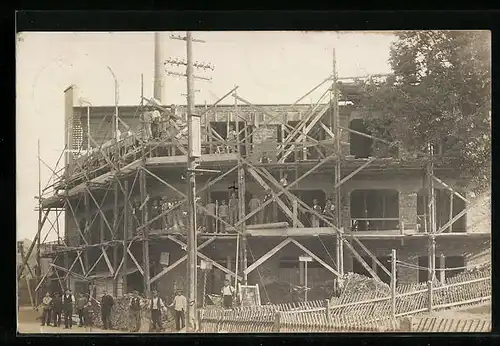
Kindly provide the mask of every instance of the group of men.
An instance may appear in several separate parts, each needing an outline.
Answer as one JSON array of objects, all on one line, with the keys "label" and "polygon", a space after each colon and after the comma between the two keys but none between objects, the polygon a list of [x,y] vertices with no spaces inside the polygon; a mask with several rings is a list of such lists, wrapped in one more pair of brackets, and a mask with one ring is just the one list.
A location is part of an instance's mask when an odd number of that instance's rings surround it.
[{"label": "group of men", "polygon": [[[198,231],[209,233],[227,233],[227,225],[234,226],[241,218],[239,214],[239,201],[236,193],[232,193],[228,201],[223,199],[217,204],[213,202],[211,198],[208,199],[208,203],[204,206],[202,200],[198,198],[197,203],[197,219]],[[166,197],[162,197],[152,201],[151,210],[151,219],[163,214],[163,216],[154,221],[152,225],[152,229],[175,230],[184,230],[187,223],[187,216],[186,205],[180,205],[174,209],[172,209],[175,205],[180,204],[181,199],[170,199]],[[249,224],[259,224],[275,222],[271,208],[262,208],[260,207],[273,197],[271,193],[266,193],[261,196],[253,195],[248,204],[248,213],[255,213],[249,219]],[[320,206],[318,200],[314,198],[312,209],[319,214],[330,220],[334,219],[335,209],[333,199],[328,198],[325,203],[324,207]],[[322,223],[319,217],[314,213],[310,213],[310,219],[311,227],[320,227]],[[139,218],[140,208],[140,204],[138,201],[134,203],[133,213]],[[281,185],[285,187],[289,184],[286,173],[280,180]]]},{"label": "group of men", "polygon": [[74,309],[76,307],[79,318],[79,326],[91,326],[91,312],[92,306],[90,302],[88,302],[84,294],[82,292],[76,302],[71,290],[67,289],[61,297],[59,292],[55,292],[53,298],[49,292],[47,292],[41,302],[42,314],[42,326],[51,326],[51,320],[52,322],[52,326],[56,327],[60,327],[62,318],[64,321],[64,328],[67,329],[72,328],[73,322],[72,318]]},{"label": "group of men", "polygon": [[161,135],[167,130],[167,126],[166,126],[168,122],[167,117],[177,120],[176,111],[176,106],[171,104],[170,108],[170,112],[166,115],[168,116],[164,118],[158,109],[160,103],[158,100],[152,99],[149,103],[145,105],[142,114],[142,121],[144,122],[145,134],[146,139],[160,139]]},{"label": "group of men", "polygon": [[[151,323],[148,330],[157,332],[163,330],[162,323],[162,314],[166,314],[167,307],[159,296],[156,290],[152,291],[152,296],[148,299],[143,299],[139,294],[137,290],[134,290],[129,304],[130,324],[130,332],[138,332],[141,328],[141,310],[148,305],[151,315]],[[177,290],[172,303],[168,307],[174,308],[174,315],[177,332],[178,331],[185,327],[185,314],[187,310],[187,300],[181,290]]]}]

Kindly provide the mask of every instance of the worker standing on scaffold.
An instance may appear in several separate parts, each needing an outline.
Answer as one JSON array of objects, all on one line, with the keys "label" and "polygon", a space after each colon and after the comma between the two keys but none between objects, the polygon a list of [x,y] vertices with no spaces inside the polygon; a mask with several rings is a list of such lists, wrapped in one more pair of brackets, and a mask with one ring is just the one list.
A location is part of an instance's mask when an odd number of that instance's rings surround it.
[{"label": "worker standing on scaffold", "polygon": [[234,128],[234,126],[231,126],[227,137],[229,143],[228,147],[228,151],[229,153],[233,153],[237,152],[237,133]]},{"label": "worker standing on scaffold", "polygon": [[229,206],[229,222],[233,227],[235,224],[238,220],[238,198],[237,198],[235,193],[232,193],[230,198],[228,208]]}]

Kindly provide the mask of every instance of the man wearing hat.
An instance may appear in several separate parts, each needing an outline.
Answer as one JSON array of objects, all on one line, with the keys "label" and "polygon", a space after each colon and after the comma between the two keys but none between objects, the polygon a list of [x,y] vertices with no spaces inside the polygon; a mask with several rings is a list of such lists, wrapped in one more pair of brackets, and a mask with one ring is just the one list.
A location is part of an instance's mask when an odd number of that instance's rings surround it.
[{"label": "man wearing hat", "polygon": [[166,308],[162,300],[158,295],[158,293],[155,289],[153,292],[152,290],[152,297],[150,300],[151,319],[150,330],[158,331],[162,328],[161,317],[161,311],[166,309]]},{"label": "man wearing hat", "polygon": [[230,284],[230,280],[225,278],[224,285],[221,290],[221,291],[223,298],[223,305],[224,309],[232,309],[233,297],[235,290]]},{"label": "man wearing hat", "polygon": [[158,110],[154,109],[154,104],[157,103],[153,98],[148,104],[146,104],[144,113],[143,114],[143,119],[145,130],[146,139],[148,139],[152,138],[152,125],[154,121],[155,123],[155,119],[159,119],[161,116]]},{"label": "man wearing hat", "polygon": [[114,304],[114,299],[109,295],[107,291],[104,291],[104,293],[101,299],[101,317],[103,324],[103,330],[112,329],[111,318],[111,314],[112,308]]},{"label": "man wearing hat", "polygon": [[132,298],[130,304],[130,331],[133,332],[137,332],[140,330],[141,326],[141,298],[137,290],[132,291]]},{"label": "man wearing hat", "polygon": [[179,331],[185,327],[185,315],[187,308],[187,300],[180,289],[177,289],[173,302],[169,307],[173,307],[175,312],[175,318],[176,330]]},{"label": "man wearing hat", "polygon": [[75,302],[75,299],[70,289],[67,289],[62,299],[64,316],[65,328],[64,326],[65,329],[72,328],[72,324],[73,306]]}]

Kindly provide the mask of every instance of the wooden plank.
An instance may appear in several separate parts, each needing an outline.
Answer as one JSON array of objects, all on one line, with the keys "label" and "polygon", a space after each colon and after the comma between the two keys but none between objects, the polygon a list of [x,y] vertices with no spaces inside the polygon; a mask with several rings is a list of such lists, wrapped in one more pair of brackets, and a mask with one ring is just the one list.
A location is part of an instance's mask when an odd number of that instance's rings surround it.
[{"label": "wooden plank", "polygon": [[291,238],[287,238],[274,247],[252,264],[244,270],[244,274],[248,275],[251,272],[275,254],[285,246],[289,244],[292,240]]},{"label": "wooden plank", "polygon": [[87,272],[85,275],[85,277],[88,277],[89,275],[92,271],[97,265],[103,256],[102,252],[101,254],[93,265]]},{"label": "wooden plank", "polygon": [[[300,142],[305,139],[307,135],[316,124],[323,116],[329,108],[329,105],[325,105],[325,107],[317,113],[316,113],[314,117],[311,121],[300,134],[298,138],[295,142]],[[295,144],[292,144],[290,148],[285,152],[279,161],[280,162],[284,162],[287,157],[292,153],[295,148]]]},{"label": "wooden plank", "polygon": [[[187,163],[187,156],[161,156],[159,157],[154,157],[146,158],[146,166],[151,165],[170,165],[183,164]],[[205,163],[222,162],[233,161],[237,161],[238,157],[237,153],[225,153],[221,154],[204,154],[197,160],[200,164]]]},{"label": "wooden plank", "polygon": [[445,183],[440,179],[433,175],[432,178],[437,182],[447,189],[453,194],[451,195],[455,195],[467,203],[469,203],[471,202],[457,192],[450,186]]},{"label": "wooden plank", "polygon": [[339,187],[344,183],[350,179],[356,174],[361,171],[365,168],[370,164],[374,162],[376,159],[374,156],[357,168],[352,172],[343,178],[336,184],[335,183],[334,190],[335,190]]},{"label": "wooden plank", "polygon": [[334,269],[325,262],[311,251],[294,239],[292,239],[292,242],[308,254],[313,258],[327,269],[339,277],[340,275],[340,273]]},{"label": "wooden plank", "polygon": [[113,274],[113,277],[115,272],[114,270],[106,251],[104,245],[101,249],[105,259],[105,261],[112,276]]},{"label": "wooden plank", "polygon": [[249,225],[248,224],[247,229],[253,229],[251,230],[260,229],[265,229],[282,228],[286,228],[290,225],[286,222],[275,222],[277,223],[259,224]]},{"label": "wooden plank", "polygon": [[135,257],[132,253],[130,249],[128,247],[127,251],[131,258],[134,263],[141,274],[142,275],[144,275],[144,272],[142,268],[139,264]]},{"label": "wooden plank", "polygon": [[391,274],[387,268],[368,250],[366,246],[359,241],[356,237],[353,237],[353,239],[372,259],[390,278],[391,276]]}]

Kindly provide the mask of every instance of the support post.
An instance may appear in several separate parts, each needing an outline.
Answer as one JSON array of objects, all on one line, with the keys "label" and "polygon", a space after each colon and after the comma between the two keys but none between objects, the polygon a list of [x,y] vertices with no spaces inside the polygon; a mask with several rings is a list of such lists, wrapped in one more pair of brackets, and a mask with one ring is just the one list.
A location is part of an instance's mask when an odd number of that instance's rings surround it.
[{"label": "support post", "polygon": [[[143,259],[143,274],[144,292],[147,297],[150,293],[150,273],[149,250],[149,225],[147,225],[148,217],[148,208],[147,203],[142,209],[142,224],[146,226],[142,230]],[[144,170],[141,169],[139,173],[141,202],[143,203],[146,199],[147,195],[146,176]]]},{"label": "support post", "polygon": [[[334,182],[335,218],[337,228],[341,228],[342,224],[341,201],[341,193],[340,189],[341,181],[341,168],[340,157],[342,153],[340,143],[339,109],[338,104],[339,93],[338,93],[336,61],[336,52],[334,47],[332,59],[333,64],[332,79],[332,89],[333,97],[331,105],[330,105],[332,113],[332,131],[335,137],[334,140],[334,152],[337,156],[335,164],[334,177]],[[338,236],[338,261],[339,271],[343,276],[343,239],[340,235],[340,239]]]},{"label": "support post", "polygon": [[[453,218],[453,207],[454,193],[451,191],[449,191],[450,195],[449,218],[448,222],[449,220],[450,222]],[[450,223],[449,230],[450,233],[454,232],[453,231],[453,223]]]},{"label": "support post", "polygon": [[443,285],[445,282],[445,257],[443,253],[441,253],[440,256],[439,266],[440,270],[439,274],[440,278],[440,281]]},{"label": "support post", "polygon": [[308,300],[308,262],[306,261],[304,262],[305,268],[305,276],[304,280],[305,284],[304,283],[305,288],[305,292],[304,297],[305,302],[309,301]]},{"label": "support post", "polygon": [[129,229],[128,231],[130,218],[129,215],[129,207],[128,203],[129,189],[129,183],[126,179],[124,183],[124,188],[125,192],[124,195],[123,228],[123,248],[122,263],[123,261],[122,270],[122,294],[124,295],[128,293],[127,285],[128,287],[127,277],[128,265],[127,261],[128,255],[127,257],[128,242],[127,244]]},{"label": "support post", "polygon": [[[91,222],[90,203],[88,193],[87,191],[84,191],[84,202],[85,224],[85,228],[83,234],[87,239],[87,244],[92,244],[91,232],[90,230],[91,226]],[[89,267],[89,250],[86,250],[84,254],[84,263],[85,273],[88,271]]]},{"label": "support post", "polygon": [[341,235],[337,235],[336,240],[336,255],[337,271],[342,275],[344,274],[343,269],[343,238]]},{"label": "support post", "polygon": [[[40,145],[40,141],[38,138],[38,198],[38,236],[36,242],[37,246],[36,255],[36,261],[37,265],[35,274],[36,276],[36,281],[40,283],[41,273],[41,261],[40,250],[41,240],[42,218],[42,201],[41,196],[42,198],[41,185],[41,168]],[[38,306],[40,301],[41,301],[39,292],[36,293],[35,302],[36,306]],[[22,272],[22,267],[21,272]]]},{"label": "support post", "polygon": [[433,176],[434,174],[433,157],[434,159],[433,152],[434,148],[433,148],[432,144],[428,144],[429,162],[427,166],[428,192],[429,199],[428,203],[429,219],[429,251],[429,280],[435,280],[435,235],[437,230],[436,225],[436,206],[434,182]]},{"label": "support post", "polygon": [[436,265],[435,261],[436,257],[436,245],[435,238],[432,234],[429,238],[429,267],[429,280],[434,281],[436,278]]},{"label": "support post", "polygon": [[297,228],[298,226],[298,203],[296,199],[294,199],[292,200],[293,212],[293,228]]},{"label": "support post", "polygon": [[432,280],[430,280],[427,282],[428,294],[428,311],[431,312],[432,312],[433,308],[433,284]]},{"label": "support post", "polygon": [[[238,180],[239,216],[238,221],[243,219],[246,214],[246,188],[245,173],[244,166],[240,160],[238,170]],[[240,260],[241,258],[241,269],[242,273],[245,273],[248,263],[247,258],[247,238],[245,233],[246,229],[246,222],[242,222],[240,226],[240,231],[242,235],[241,240],[241,245],[240,249],[241,253]],[[243,284],[247,285],[247,275],[245,274],[244,275]]]},{"label": "support post", "polygon": [[[119,196],[118,195],[118,186],[117,182],[114,182],[114,194],[113,217],[113,231],[116,236],[118,233],[119,216],[118,209]],[[118,245],[113,245],[112,259],[113,267],[115,271],[118,269]],[[113,296],[116,297],[118,296],[118,276],[115,275],[113,282]]]},{"label": "support post", "polygon": [[197,291],[197,250],[196,227],[196,205],[195,201],[196,193],[195,174],[194,170],[195,166],[195,162],[193,156],[193,135],[192,118],[195,113],[194,92],[193,58],[192,53],[192,33],[188,31],[186,34],[186,59],[187,67],[186,71],[187,79],[187,105],[188,139],[188,172],[189,177],[188,182],[188,202],[189,210],[188,215],[189,219],[188,226],[187,249],[188,253],[187,269],[188,287],[188,306],[186,326],[186,331],[196,331]]},{"label": "support post", "polygon": [[397,281],[396,250],[392,248],[391,263],[391,313],[393,318],[397,317],[396,316],[396,287]]}]

